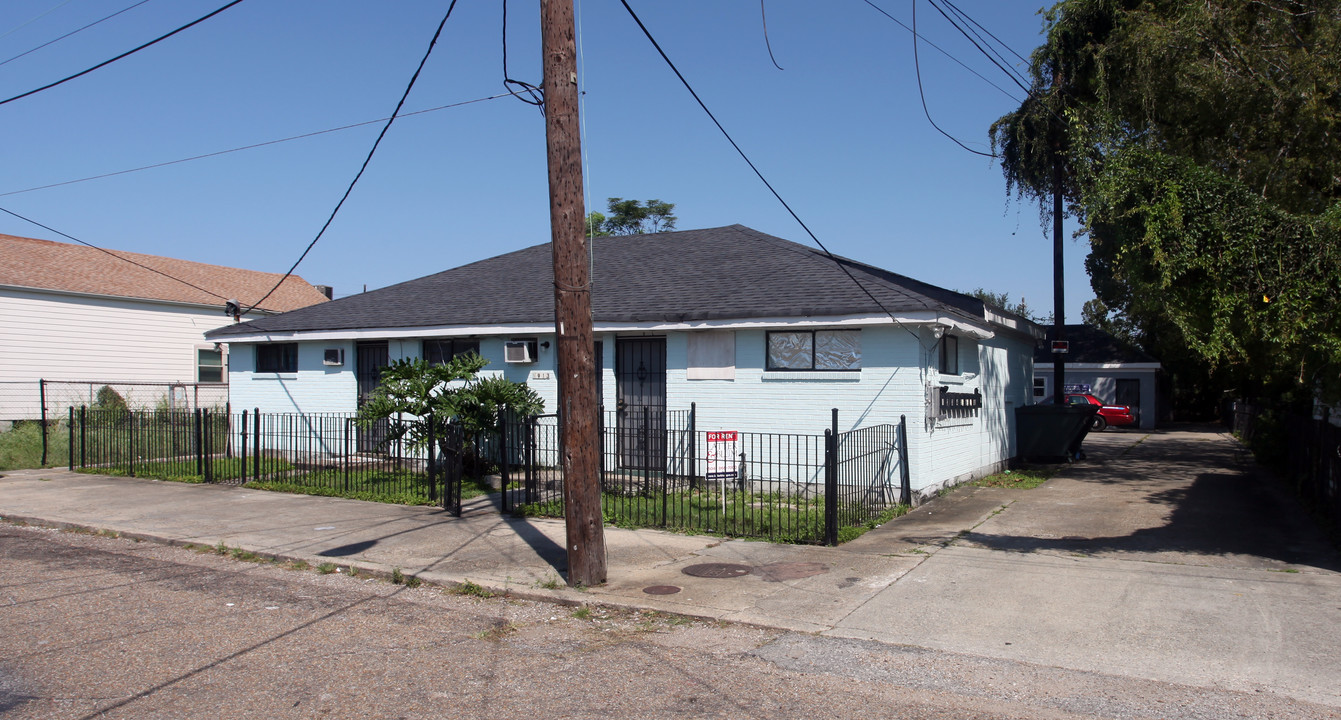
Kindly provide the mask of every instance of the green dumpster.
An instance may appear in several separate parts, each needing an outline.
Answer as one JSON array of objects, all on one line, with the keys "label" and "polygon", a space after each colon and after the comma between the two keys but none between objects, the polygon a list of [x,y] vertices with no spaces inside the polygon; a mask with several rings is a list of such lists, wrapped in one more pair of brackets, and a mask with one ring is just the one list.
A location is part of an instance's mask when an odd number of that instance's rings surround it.
[{"label": "green dumpster", "polygon": [[1082,457],[1081,444],[1089,429],[1092,417],[1099,410],[1098,406],[1088,404],[1064,405],[1041,404],[1016,408],[1016,456],[1023,460],[1071,462]]}]

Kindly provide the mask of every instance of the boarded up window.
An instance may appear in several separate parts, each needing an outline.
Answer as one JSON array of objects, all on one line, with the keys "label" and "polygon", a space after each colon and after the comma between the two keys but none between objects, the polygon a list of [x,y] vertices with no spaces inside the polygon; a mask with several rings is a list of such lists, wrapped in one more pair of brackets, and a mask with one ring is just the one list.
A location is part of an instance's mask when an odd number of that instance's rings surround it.
[{"label": "boarded up window", "polygon": [[783,370],[859,370],[861,366],[860,330],[816,330],[803,331],[768,332],[767,337],[767,369],[772,371]]},{"label": "boarded up window", "polygon": [[687,378],[691,380],[710,379],[735,379],[735,332],[729,331],[718,331],[696,332],[688,334],[687,357],[688,362]]}]

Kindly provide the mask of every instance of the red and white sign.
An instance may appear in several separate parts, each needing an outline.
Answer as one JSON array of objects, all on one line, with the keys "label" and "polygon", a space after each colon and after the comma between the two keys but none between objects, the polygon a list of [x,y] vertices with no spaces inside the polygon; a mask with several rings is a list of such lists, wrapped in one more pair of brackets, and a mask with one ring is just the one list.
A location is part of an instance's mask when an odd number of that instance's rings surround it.
[{"label": "red and white sign", "polygon": [[737,460],[739,453],[739,437],[737,431],[710,431],[706,433],[707,438],[706,457],[706,479],[724,479],[736,477],[738,471]]},{"label": "red and white sign", "polygon": [[1063,340],[1054,340],[1051,344],[1052,353],[1056,354],[1069,353],[1069,341]]}]

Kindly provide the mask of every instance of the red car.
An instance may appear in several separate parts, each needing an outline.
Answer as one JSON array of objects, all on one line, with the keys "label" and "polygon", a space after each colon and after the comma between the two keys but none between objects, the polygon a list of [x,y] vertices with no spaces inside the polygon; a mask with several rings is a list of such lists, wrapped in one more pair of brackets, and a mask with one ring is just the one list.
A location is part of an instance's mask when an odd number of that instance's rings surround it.
[{"label": "red car", "polygon": [[1089,404],[1099,406],[1099,412],[1091,419],[1091,431],[1101,431],[1110,426],[1118,427],[1132,425],[1138,421],[1129,406],[1121,405],[1107,405],[1091,394],[1069,393],[1066,398],[1068,404],[1077,405]]}]

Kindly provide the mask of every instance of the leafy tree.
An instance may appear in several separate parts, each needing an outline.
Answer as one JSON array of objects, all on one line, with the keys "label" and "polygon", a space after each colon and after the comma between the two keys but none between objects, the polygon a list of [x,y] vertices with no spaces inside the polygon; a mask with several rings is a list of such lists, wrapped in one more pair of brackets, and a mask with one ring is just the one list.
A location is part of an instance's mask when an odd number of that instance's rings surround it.
[{"label": "leafy tree", "polygon": [[380,421],[392,418],[403,418],[401,422],[391,423],[387,435],[388,442],[404,438],[412,448],[421,449],[428,445],[430,422],[435,437],[446,439],[449,424],[457,422],[468,435],[494,428],[499,407],[505,405],[521,415],[533,415],[543,410],[543,402],[531,387],[499,377],[478,378],[476,374],[488,364],[476,353],[453,357],[449,362],[436,365],[422,359],[401,359],[382,369],[379,385],[358,412],[358,422],[365,427],[371,427]]},{"label": "leafy tree", "polygon": [[1011,300],[1008,293],[1001,293],[990,291],[980,287],[965,294],[975,297],[992,306],[1020,316],[1035,322],[1052,322],[1050,312],[1046,317],[1037,315],[1027,304],[1022,296],[1017,304]]},{"label": "leafy tree", "polygon": [[1047,41],[1031,57],[1032,93],[1023,105],[994,124],[990,132],[1011,192],[1040,201],[1058,186],[1092,242],[1087,268],[1106,321],[1121,328],[1164,363],[1200,364],[1207,381],[1229,383],[1249,394],[1309,396],[1319,384],[1336,386],[1341,370],[1341,325],[1332,317],[1341,295],[1341,64],[1335,49],[1341,45],[1341,6],[1331,0],[1063,0],[1046,13]]},{"label": "leafy tree", "polygon": [[675,204],[664,202],[658,199],[647,200],[645,204],[641,201],[613,197],[608,199],[609,216],[596,211],[589,213],[587,223],[592,236],[626,235],[665,232],[674,230],[678,219],[673,213]]},{"label": "leafy tree", "polygon": [[611,233],[604,228],[607,220],[605,215],[597,211],[591,211],[587,217],[587,221],[588,235],[592,237],[602,237],[609,236]]}]

